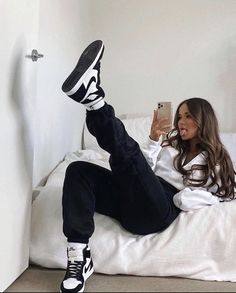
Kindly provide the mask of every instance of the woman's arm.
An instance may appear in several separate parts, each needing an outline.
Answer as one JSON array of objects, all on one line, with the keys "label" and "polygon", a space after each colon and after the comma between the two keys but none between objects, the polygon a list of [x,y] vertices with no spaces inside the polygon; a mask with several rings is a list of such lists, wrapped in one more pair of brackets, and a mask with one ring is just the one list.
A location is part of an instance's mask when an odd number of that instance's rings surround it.
[{"label": "woman's arm", "polygon": [[145,146],[142,147],[142,151],[148,163],[152,169],[153,170],[155,169],[156,163],[158,159],[158,156],[162,148],[161,145],[162,138],[160,137],[164,134],[165,134],[164,130],[166,127],[166,120],[168,119],[158,119],[157,110],[154,110],[152,123],[151,126],[150,133]]},{"label": "woman's arm", "polygon": [[166,127],[166,119],[158,119],[158,117],[157,110],[154,110],[153,115],[151,127],[149,136],[147,140],[146,145],[142,147],[142,150],[143,154],[153,171],[155,169],[156,163],[158,159],[158,156],[162,148],[161,145],[161,135],[166,133],[162,130]]},{"label": "woman's arm", "polygon": [[152,169],[153,171],[156,165],[157,159],[158,161],[158,156],[161,150],[162,149],[160,140],[158,141],[151,140],[149,136],[147,140],[145,147],[144,145],[141,150],[148,163]]}]

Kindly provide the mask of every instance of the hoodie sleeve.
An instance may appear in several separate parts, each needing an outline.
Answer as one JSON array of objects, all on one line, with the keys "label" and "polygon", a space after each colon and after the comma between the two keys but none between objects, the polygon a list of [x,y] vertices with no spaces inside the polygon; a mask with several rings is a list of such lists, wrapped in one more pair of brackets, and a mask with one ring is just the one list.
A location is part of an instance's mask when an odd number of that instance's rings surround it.
[{"label": "hoodie sleeve", "polygon": [[158,159],[158,155],[159,155],[162,148],[161,145],[161,138],[157,141],[151,140],[148,136],[148,138],[145,145],[142,146],[142,152],[148,163],[152,169],[153,170],[155,169],[156,163]]},{"label": "hoodie sleeve", "polygon": [[185,188],[174,195],[173,200],[174,204],[179,208],[184,211],[189,211],[199,209],[203,207],[212,205],[216,205],[220,203],[220,199],[216,196],[212,195],[212,193],[208,191],[200,189],[196,189],[192,190],[188,187]]}]

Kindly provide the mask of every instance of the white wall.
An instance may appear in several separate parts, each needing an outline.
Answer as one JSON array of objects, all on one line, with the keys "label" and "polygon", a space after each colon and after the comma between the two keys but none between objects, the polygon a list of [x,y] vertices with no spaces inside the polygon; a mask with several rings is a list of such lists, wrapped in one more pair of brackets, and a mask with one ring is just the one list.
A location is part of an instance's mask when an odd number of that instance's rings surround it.
[{"label": "white wall", "polygon": [[68,98],[61,90],[61,86],[64,81],[71,72],[78,60],[79,56],[84,48],[90,41],[89,37],[91,27],[90,22],[89,7],[85,0],[69,0],[41,0],[39,12],[39,51],[44,54],[44,58],[38,61],[38,77],[36,107],[36,122],[34,152],[34,179],[33,183],[35,187],[64,157],[67,152],[76,150],[81,148],[82,130],[85,117],[85,109],[79,104]]},{"label": "white wall", "polygon": [[113,104],[118,113],[135,112],[142,112],[151,113],[158,99],[173,101],[174,109],[181,100],[195,96],[206,98],[212,103],[218,115],[222,131],[236,131],[235,105],[236,87],[236,0],[230,0],[116,0],[89,0],[92,16],[92,24],[94,37],[103,39],[106,47],[102,65],[102,74],[103,84],[107,94],[107,100]]},{"label": "white wall", "polygon": [[0,231],[1,235],[0,246],[0,290],[1,292],[27,268],[29,259],[29,236],[32,188],[33,158],[33,124],[35,96],[36,72],[30,60],[25,57],[33,46],[37,45],[38,17],[38,0],[10,0],[8,1],[0,1],[0,33],[1,37],[0,54],[0,82],[1,86],[0,95],[0,131],[1,135],[0,152],[1,156],[0,173]]}]

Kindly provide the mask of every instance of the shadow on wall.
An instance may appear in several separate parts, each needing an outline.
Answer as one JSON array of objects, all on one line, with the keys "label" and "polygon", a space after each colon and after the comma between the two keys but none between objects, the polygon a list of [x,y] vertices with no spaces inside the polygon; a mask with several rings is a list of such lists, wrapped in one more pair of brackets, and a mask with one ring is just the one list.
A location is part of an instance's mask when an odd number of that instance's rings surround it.
[{"label": "shadow on wall", "polygon": [[16,42],[13,50],[12,59],[10,82],[10,97],[11,109],[15,118],[16,123],[18,131],[18,152],[21,157],[22,162],[21,163],[26,172],[27,179],[31,184],[30,189],[32,186],[33,158],[33,134],[34,126],[33,111],[33,106],[32,104],[34,100],[36,86],[35,79],[35,75],[30,76],[30,65],[31,65],[31,72],[32,70],[32,66],[33,65],[29,64],[30,61],[25,61],[25,41],[23,37],[20,37]]},{"label": "shadow on wall", "polygon": [[[11,234],[21,236],[18,237],[16,250],[18,255],[27,256],[29,253],[29,246],[31,210],[30,208],[32,196],[32,176],[33,154],[33,123],[31,107],[32,107],[31,100],[33,91],[30,89],[35,89],[35,84],[31,86],[30,82],[32,77],[29,75],[30,71],[24,56],[26,42],[24,37],[19,37],[15,43],[10,56],[9,80],[8,95],[8,105],[6,109],[10,123],[9,127],[10,133],[10,137],[9,154],[13,157],[9,158],[15,162],[9,162],[15,167],[12,171],[10,180],[12,181],[13,186],[16,185],[14,189],[14,194],[9,194],[16,205],[12,210],[17,210],[16,218],[12,219]],[[19,222],[17,218],[19,214]]]}]

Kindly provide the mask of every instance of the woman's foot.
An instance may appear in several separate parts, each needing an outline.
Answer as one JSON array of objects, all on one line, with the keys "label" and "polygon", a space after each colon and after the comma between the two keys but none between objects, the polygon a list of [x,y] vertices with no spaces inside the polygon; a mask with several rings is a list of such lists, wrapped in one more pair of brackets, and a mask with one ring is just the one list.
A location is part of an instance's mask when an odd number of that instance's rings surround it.
[{"label": "woman's foot", "polygon": [[103,97],[104,99],[105,94],[103,90],[100,86],[100,61],[102,57],[104,50],[104,46],[102,40],[96,40],[87,47],[83,52],[79,59],[77,64],[72,72],[65,81],[62,86],[62,90],[71,98],[80,103],[85,105],[89,110],[94,110],[99,108],[104,105]]}]

